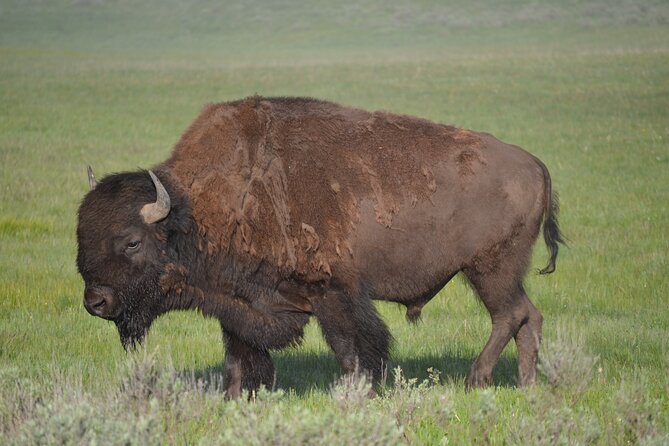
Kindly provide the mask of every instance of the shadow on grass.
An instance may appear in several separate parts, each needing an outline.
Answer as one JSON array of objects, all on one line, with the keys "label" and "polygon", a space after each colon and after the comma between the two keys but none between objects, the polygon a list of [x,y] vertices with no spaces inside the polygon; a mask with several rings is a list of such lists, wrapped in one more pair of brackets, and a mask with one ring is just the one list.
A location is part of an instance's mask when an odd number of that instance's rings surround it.
[{"label": "shadow on grass", "polygon": [[[275,363],[276,373],[276,382],[275,387],[300,396],[315,392],[327,392],[334,381],[341,375],[341,371],[332,353],[318,353],[287,350],[272,354]],[[393,357],[390,362],[387,381],[387,385],[393,385],[393,369],[398,366],[402,369],[404,376],[408,378],[416,378],[420,382],[428,377],[427,368],[440,370],[442,383],[447,383],[451,382],[458,386],[464,387],[464,382],[470,367],[475,358],[447,355],[435,355],[412,357]],[[502,357],[495,368],[493,375],[494,385],[504,387],[516,387],[517,359],[513,358]],[[183,373],[210,384],[220,385],[222,381],[223,363],[210,367]]]}]

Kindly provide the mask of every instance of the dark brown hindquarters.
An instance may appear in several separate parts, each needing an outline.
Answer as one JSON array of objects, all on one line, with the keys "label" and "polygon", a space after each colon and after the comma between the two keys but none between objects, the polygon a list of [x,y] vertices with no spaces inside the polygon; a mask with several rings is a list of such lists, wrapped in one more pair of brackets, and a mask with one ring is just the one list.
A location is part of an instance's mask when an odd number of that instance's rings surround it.
[{"label": "dark brown hindquarters", "polygon": [[528,219],[528,223],[522,226],[492,248],[479,253],[472,263],[462,270],[474,288],[491,316],[492,324],[492,332],[483,350],[472,366],[466,382],[468,388],[485,386],[492,383],[492,371],[502,351],[513,336],[515,339],[518,352],[518,384],[522,386],[534,383],[536,378],[536,367],[539,347],[541,341],[542,315],[530,301],[523,287],[523,280],[530,258],[532,246],[536,238],[540,222],[543,217],[544,237],[550,253],[550,260],[548,266],[539,272],[543,274],[554,271],[559,243],[564,243],[557,223],[558,199],[552,195],[550,177],[543,163],[537,160],[543,172],[544,193],[542,215]]}]

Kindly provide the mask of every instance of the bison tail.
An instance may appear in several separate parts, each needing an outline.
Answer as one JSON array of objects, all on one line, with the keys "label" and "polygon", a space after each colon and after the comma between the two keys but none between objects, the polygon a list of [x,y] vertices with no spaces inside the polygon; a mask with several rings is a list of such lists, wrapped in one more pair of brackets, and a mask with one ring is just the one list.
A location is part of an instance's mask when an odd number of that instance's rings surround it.
[{"label": "bison tail", "polygon": [[557,258],[560,244],[566,245],[565,239],[561,232],[558,224],[559,204],[559,200],[557,194],[552,191],[552,185],[550,175],[545,165],[540,160],[539,163],[543,171],[544,177],[545,204],[543,228],[544,241],[550,253],[549,264],[538,272],[541,274],[549,274],[555,271]]}]

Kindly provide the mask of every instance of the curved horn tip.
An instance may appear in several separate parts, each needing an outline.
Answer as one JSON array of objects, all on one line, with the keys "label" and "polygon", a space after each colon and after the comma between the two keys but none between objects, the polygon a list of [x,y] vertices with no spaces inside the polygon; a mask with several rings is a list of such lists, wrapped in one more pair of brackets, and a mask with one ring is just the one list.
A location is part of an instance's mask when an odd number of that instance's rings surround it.
[{"label": "curved horn tip", "polygon": [[90,165],[88,165],[87,168],[88,179],[89,185],[90,190],[94,190],[97,186],[97,182],[92,169]]},{"label": "curved horn tip", "polygon": [[156,175],[150,170],[148,170],[148,173],[157,189],[158,189],[158,183],[162,188],[162,184]]},{"label": "curved horn tip", "polygon": [[169,214],[171,206],[171,201],[167,191],[158,178],[150,169],[148,172],[153,182],[156,189],[157,197],[155,202],[144,205],[140,212],[141,215],[145,223],[152,224],[164,219]]}]

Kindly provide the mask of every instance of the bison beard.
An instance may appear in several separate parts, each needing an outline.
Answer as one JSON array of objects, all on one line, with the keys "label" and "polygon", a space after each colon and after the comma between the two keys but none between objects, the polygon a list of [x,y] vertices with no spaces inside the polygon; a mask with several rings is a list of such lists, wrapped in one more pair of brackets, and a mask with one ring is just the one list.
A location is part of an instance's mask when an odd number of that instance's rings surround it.
[{"label": "bison beard", "polygon": [[504,347],[514,337],[518,352],[518,384],[534,383],[543,318],[524,292],[523,281],[541,225],[551,259],[541,273],[553,272],[562,236],[557,223],[558,205],[547,168],[535,156],[487,135],[406,116],[360,110],[308,98],[254,98],[207,106],[178,142],[170,158],[150,171],[110,175],[98,183],[89,171],[90,191],[79,208],[78,268],[86,283],[85,304],[90,313],[114,321],[126,350],[142,341],[154,320],[166,311],[195,309],[220,321],[226,349],[223,377],[229,398],[273,382],[274,369],[269,351],[299,342],[309,318],[314,316],[344,373],[360,368],[379,377],[384,370],[392,339],[372,300],[385,300],[405,305],[409,321],[419,321],[421,310],[458,272],[466,276],[491,316],[492,333],[466,379],[468,388],[492,383],[492,371]]},{"label": "bison beard", "polygon": [[154,320],[166,311],[161,302],[164,298],[161,293],[157,280],[150,276],[130,282],[125,288],[118,290],[118,297],[124,308],[118,317],[113,320],[118,330],[121,342],[125,349],[135,349],[137,344],[141,344]]}]

